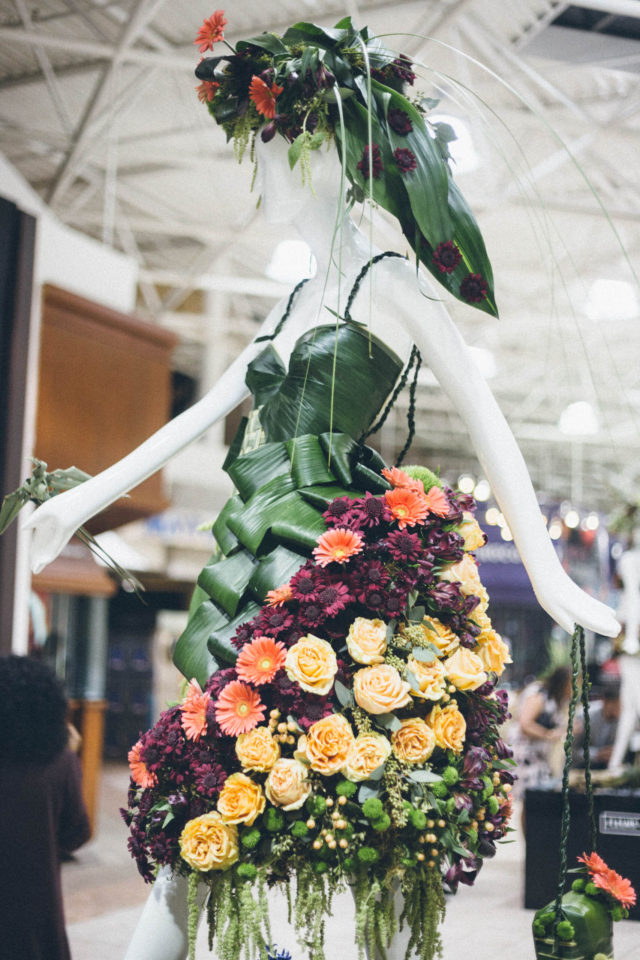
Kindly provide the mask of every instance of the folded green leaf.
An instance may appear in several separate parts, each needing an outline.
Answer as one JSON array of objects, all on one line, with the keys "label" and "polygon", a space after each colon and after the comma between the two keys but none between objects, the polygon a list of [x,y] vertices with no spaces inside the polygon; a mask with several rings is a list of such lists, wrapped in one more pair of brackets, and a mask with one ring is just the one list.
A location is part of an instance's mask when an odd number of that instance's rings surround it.
[{"label": "folded green leaf", "polygon": [[173,660],[175,665],[187,679],[195,678],[203,688],[210,675],[216,670],[218,665],[208,650],[207,644],[210,634],[215,627],[223,624],[225,620],[224,616],[210,600],[202,603],[191,617],[185,629],[178,640],[174,651]]}]

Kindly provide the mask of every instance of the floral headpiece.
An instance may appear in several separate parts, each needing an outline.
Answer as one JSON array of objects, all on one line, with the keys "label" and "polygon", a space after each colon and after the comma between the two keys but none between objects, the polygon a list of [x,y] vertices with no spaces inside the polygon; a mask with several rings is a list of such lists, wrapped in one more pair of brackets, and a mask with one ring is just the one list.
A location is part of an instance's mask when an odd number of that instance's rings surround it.
[{"label": "floral headpiece", "polygon": [[[438,101],[406,97],[402,91],[416,79],[411,59],[388,50],[366,27],[358,31],[347,16],[331,30],[304,21],[291,27],[281,37],[269,32],[238,42],[231,52],[201,60],[196,70],[199,97],[236,146],[239,157],[259,129],[264,142],[279,134],[290,142],[289,159],[292,167],[300,160],[304,172],[311,151],[335,139],[354,202],[371,199],[397,218],[403,233],[419,261],[457,298],[497,316],[491,267],[478,225],[451,176],[448,142],[456,137],[449,124],[429,122],[426,114]],[[218,10],[202,24],[195,41],[202,54],[224,39],[225,16]]]}]

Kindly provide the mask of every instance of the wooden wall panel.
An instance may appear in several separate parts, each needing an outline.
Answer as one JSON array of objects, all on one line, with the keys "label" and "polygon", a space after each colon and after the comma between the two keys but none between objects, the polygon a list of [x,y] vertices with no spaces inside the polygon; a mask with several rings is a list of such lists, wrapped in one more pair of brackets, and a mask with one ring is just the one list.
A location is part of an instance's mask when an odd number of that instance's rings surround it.
[{"label": "wooden wall panel", "polygon": [[[45,286],[44,292],[35,455],[48,463],[50,468],[75,466],[91,474],[97,473],[124,456],[166,422],[170,407],[170,356],[176,337],[160,328],[101,306],[53,286]],[[159,471],[86,525],[95,533],[162,511],[166,505]]]}]

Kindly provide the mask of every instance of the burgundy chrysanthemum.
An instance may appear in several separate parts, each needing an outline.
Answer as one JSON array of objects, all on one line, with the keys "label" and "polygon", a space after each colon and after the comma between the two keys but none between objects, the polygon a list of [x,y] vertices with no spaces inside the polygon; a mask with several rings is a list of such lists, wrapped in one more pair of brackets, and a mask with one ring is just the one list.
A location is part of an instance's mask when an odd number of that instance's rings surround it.
[{"label": "burgundy chrysanthemum", "polygon": [[415,561],[420,557],[422,550],[422,544],[418,534],[408,532],[407,530],[395,530],[390,532],[385,542],[391,558],[397,561]]},{"label": "burgundy chrysanthemum", "polygon": [[387,121],[392,130],[399,135],[405,136],[412,131],[413,125],[409,115],[403,110],[399,108],[389,107],[387,114]]},{"label": "burgundy chrysanthemum", "polygon": [[293,624],[293,616],[283,607],[269,607],[262,610],[256,619],[255,626],[254,635],[263,635],[275,638],[280,634],[290,628]]},{"label": "burgundy chrysanthemum", "polygon": [[338,497],[329,504],[323,514],[323,517],[328,525],[343,525],[343,518],[351,509],[353,505],[353,500],[348,497]]},{"label": "burgundy chrysanthemum", "polygon": [[316,568],[309,563],[302,567],[290,580],[289,585],[294,599],[304,602],[308,602],[317,599],[317,593],[319,584],[316,572]]},{"label": "burgundy chrysanthemum", "polygon": [[319,596],[317,596],[314,601],[305,604],[301,604],[298,612],[298,616],[300,625],[308,629],[313,629],[319,627],[329,615],[326,609],[319,601]]},{"label": "burgundy chrysanthemum", "polygon": [[383,498],[374,496],[367,491],[363,500],[360,501],[360,509],[361,523],[364,528],[376,526],[383,522],[391,522],[391,514],[387,507]]},{"label": "burgundy chrysanthemum", "polygon": [[217,763],[204,763],[194,768],[194,782],[197,792],[210,799],[217,795],[220,791],[226,779],[227,775],[223,767]]},{"label": "burgundy chrysanthemum", "polygon": [[417,161],[414,153],[407,148],[397,148],[393,155],[399,170],[404,175],[411,172],[417,168]]},{"label": "burgundy chrysanthemum", "polygon": [[479,274],[473,274],[469,273],[463,280],[460,285],[460,296],[466,301],[470,303],[477,303],[486,298],[488,291],[488,285],[485,279]]},{"label": "burgundy chrysanthemum", "polygon": [[344,583],[338,582],[339,583],[330,584],[319,590],[318,595],[318,603],[324,608],[326,616],[332,617],[344,609],[352,599],[348,588]]},{"label": "burgundy chrysanthemum", "polygon": [[461,261],[462,257],[459,249],[456,244],[450,241],[446,241],[439,244],[434,251],[432,258],[434,264],[439,271],[447,274],[452,273]]},{"label": "burgundy chrysanthemum", "polygon": [[412,62],[406,55],[402,54],[391,63],[391,68],[396,76],[401,80],[409,85],[413,85],[415,78],[415,74],[412,69]]},{"label": "burgundy chrysanthemum", "polygon": [[383,164],[381,159],[379,146],[376,144],[373,145],[372,156],[372,171],[370,175],[369,150],[369,144],[364,147],[361,161],[357,164],[357,168],[361,171],[365,181],[372,175],[374,179],[378,179],[383,171]]}]

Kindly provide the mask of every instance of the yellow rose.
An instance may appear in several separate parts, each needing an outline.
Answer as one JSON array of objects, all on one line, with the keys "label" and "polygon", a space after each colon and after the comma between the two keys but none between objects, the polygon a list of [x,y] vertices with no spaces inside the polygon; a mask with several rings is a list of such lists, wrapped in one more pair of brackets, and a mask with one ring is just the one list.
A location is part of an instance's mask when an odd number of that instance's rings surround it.
[{"label": "yellow rose", "polygon": [[213,811],[187,822],[180,836],[180,850],[182,858],[195,870],[202,872],[226,869],[238,860],[239,854],[237,831],[236,825],[225,823],[220,813]]},{"label": "yellow rose", "polygon": [[242,823],[251,825],[264,810],[266,801],[261,786],[242,773],[235,773],[227,778],[218,798],[217,807],[219,812],[227,823],[235,824]]},{"label": "yellow rose", "polygon": [[281,758],[277,760],[270,772],[265,783],[265,792],[268,799],[274,806],[280,807],[285,811],[298,809],[303,805],[311,790],[311,785],[308,781],[308,768],[298,760]]},{"label": "yellow rose", "polygon": [[483,662],[479,656],[470,650],[460,646],[443,664],[447,677],[455,686],[458,690],[475,690],[487,681],[488,677],[485,671]]},{"label": "yellow rose", "polygon": [[494,672],[499,676],[503,673],[505,665],[513,662],[510,656],[510,652],[507,645],[496,631],[491,629],[487,631],[483,631],[477,639],[477,646],[475,652],[481,660],[486,670]]},{"label": "yellow rose", "polygon": [[423,719],[415,717],[402,721],[402,726],[391,734],[391,742],[394,754],[402,762],[413,764],[423,764],[431,756],[436,744],[436,738],[433,730]]},{"label": "yellow rose", "polygon": [[383,655],[387,648],[387,626],[381,619],[370,619],[359,617],[354,621],[349,630],[346,641],[349,654],[356,662],[367,665],[383,662]]},{"label": "yellow rose", "polygon": [[267,727],[259,726],[246,733],[240,734],[237,738],[235,748],[237,757],[243,769],[261,772],[268,772],[281,755],[280,746]]},{"label": "yellow rose", "polygon": [[312,769],[326,776],[337,774],[345,764],[349,750],[355,738],[350,725],[346,718],[340,714],[332,714],[314,723],[310,728],[306,736],[300,736],[298,743],[298,755],[309,763]]},{"label": "yellow rose", "polygon": [[434,733],[437,746],[443,749],[450,749],[457,753],[461,753],[466,733],[466,723],[455,702],[452,702],[443,708],[439,705],[435,705],[428,718],[428,722]]},{"label": "yellow rose", "polygon": [[465,511],[463,514],[463,518],[462,522],[457,529],[458,533],[464,537],[464,551],[472,552],[482,547],[486,542],[486,537],[472,513]]},{"label": "yellow rose", "polygon": [[436,619],[428,616],[423,618],[422,628],[425,638],[428,642],[434,645],[442,656],[446,656],[453,652],[459,645],[459,638],[451,629]]},{"label": "yellow rose", "polygon": [[299,684],[305,691],[320,695],[325,695],[331,690],[337,669],[337,662],[335,653],[329,642],[309,634],[300,639],[288,650],[285,662],[285,667],[288,677]]},{"label": "yellow rose", "polygon": [[382,714],[406,706],[412,701],[409,694],[410,684],[402,679],[397,669],[392,665],[384,663],[363,668],[355,673],[353,684],[353,692],[356,703],[370,714]]},{"label": "yellow rose", "polygon": [[348,752],[346,762],[341,772],[346,779],[355,782],[369,779],[373,772],[385,763],[391,752],[391,746],[387,738],[383,734],[371,731],[367,733],[358,735],[353,742]]},{"label": "yellow rose", "polygon": [[445,691],[445,671],[441,661],[436,658],[429,662],[420,661],[410,656],[406,665],[418,682],[418,687],[411,685],[411,694],[416,697],[436,701],[440,699]]},{"label": "yellow rose", "polygon": [[[471,619],[481,628],[481,634],[492,629],[491,621],[485,610],[477,607],[471,614]],[[479,643],[481,639],[481,635],[477,638]]]}]

